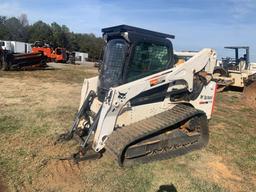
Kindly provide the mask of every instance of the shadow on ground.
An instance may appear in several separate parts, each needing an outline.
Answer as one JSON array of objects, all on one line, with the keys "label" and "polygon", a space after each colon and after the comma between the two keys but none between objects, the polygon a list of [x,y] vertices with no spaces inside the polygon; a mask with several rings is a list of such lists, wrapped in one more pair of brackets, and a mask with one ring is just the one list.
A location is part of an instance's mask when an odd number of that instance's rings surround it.
[{"label": "shadow on ground", "polygon": [[157,191],[158,192],[177,192],[177,191],[176,187],[172,184],[170,185],[161,185]]},{"label": "shadow on ground", "polygon": [[44,67],[32,67],[28,66],[30,67],[26,67],[19,69],[12,69],[9,71],[38,71],[53,70],[59,70],[61,69],[57,69],[50,66]]}]

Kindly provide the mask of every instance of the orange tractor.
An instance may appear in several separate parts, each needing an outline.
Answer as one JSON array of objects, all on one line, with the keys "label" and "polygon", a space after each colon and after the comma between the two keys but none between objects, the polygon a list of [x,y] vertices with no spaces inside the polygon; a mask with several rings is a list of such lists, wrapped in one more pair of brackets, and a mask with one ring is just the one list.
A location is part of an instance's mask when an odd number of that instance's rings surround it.
[{"label": "orange tractor", "polygon": [[46,56],[48,61],[53,61],[59,63],[66,63],[67,59],[68,59],[66,49],[64,48],[58,47],[54,50],[47,44],[45,44],[39,41],[36,41],[32,47],[32,52],[35,53],[41,52]]},{"label": "orange tractor", "polygon": [[51,57],[55,62],[60,63],[66,63],[67,59],[68,61],[67,56],[67,52],[65,48],[61,48],[59,47],[55,49],[51,55]]}]

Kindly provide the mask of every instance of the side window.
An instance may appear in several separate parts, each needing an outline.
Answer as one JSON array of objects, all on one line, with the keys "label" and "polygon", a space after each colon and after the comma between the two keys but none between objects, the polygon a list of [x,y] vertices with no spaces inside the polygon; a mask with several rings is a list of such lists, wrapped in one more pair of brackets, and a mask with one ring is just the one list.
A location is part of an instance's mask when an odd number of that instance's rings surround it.
[{"label": "side window", "polygon": [[169,54],[168,47],[164,45],[160,45],[152,43],[147,43],[143,42],[136,45],[134,49],[133,57],[130,62],[128,68],[128,72],[127,79],[128,81],[132,81],[152,74],[163,70],[166,68],[169,60],[170,55]]}]

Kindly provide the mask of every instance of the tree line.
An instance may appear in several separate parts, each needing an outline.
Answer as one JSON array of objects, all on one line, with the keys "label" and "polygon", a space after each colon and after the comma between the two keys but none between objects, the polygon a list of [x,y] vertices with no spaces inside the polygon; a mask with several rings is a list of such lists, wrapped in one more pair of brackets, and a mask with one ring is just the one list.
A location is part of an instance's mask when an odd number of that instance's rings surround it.
[{"label": "tree line", "polygon": [[71,32],[69,28],[65,25],[60,25],[55,22],[48,24],[40,20],[30,25],[27,18],[27,15],[23,14],[19,17],[11,17],[9,18],[5,16],[0,16],[0,40],[6,40],[19,41],[33,43],[36,41],[42,41],[50,45],[54,48],[59,47],[63,47],[70,51],[78,51],[85,52],[89,54],[89,58],[93,60],[97,60],[100,56],[101,51],[104,44],[103,38],[97,37],[91,33],[89,34],[83,33],[77,33]]}]

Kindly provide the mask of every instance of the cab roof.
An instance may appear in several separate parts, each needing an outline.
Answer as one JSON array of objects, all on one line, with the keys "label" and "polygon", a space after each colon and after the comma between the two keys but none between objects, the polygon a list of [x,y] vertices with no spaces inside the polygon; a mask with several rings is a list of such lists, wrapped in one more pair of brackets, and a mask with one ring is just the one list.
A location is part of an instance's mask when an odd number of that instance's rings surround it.
[{"label": "cab roof", "polygon": [[249,49],[249,46],[228,46],[226,47],[223,48],[230,49]]},{"label": "cab roof", "polygon": [[173,35],[167,34],[153,31],[141,28],[131,26],[127,25],[119,25],[117,26],[116,26],[105,28],[102,29],[103,35],[107,33],[114,33],[129,32],[133,32],[142,34],[147,35],[163,38],[168,38],[173,39],[176,37]]}]

